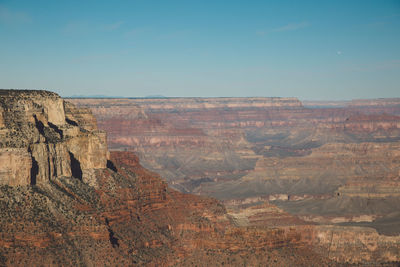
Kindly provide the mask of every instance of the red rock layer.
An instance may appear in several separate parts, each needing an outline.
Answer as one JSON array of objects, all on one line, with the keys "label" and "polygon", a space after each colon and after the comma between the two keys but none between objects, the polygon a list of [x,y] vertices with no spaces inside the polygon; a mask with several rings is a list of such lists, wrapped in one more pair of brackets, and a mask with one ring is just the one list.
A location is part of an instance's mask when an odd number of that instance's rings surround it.
[{"label": "red rock layer", "polygon": [[[338,188],[356,176],[363,179],[373,176],[380,181],[393,180],[393,176],[398,176],[397,149],[400,138],[400,105],[399,99],[383,99],[342,103],[338,106],[325,104],[316,108],[303,107],[299,101],[294,99],[242,98],[181,98],[172,99],[70,99],[78,105],[90,108],[99,121],[99,128],[107,130],[110,149],[135,150],[145,166],[161,174],[171,186],[182,191],[210,195],[223,199],[229,199],[286,194],[304,196],[333,195]],[[267,178],[296,180],[317,177],[332,185],[329,189],[312,192],[305,186],[292,190],[287,186],[281,190],[259,191],[253,195],[242,192],[236,195],[232,189],[229,194],[223,190],[234,185],[244,187],[248,181],[264,168],[268,169]],[[324,166],[336,166],[342,170],[338,172],[341,180],[331,178],[336,171]],[[328,153],[321,153],[325,148],[329,148]],[[380,156],[374,154],[376,150],[381,151]],[[349,148],[354,151],[351,156],[348,152]],[[273,163],[280,167],[274,169]]]},{"label": "red rock layer", "polygon": [[[329,261],[308,249],[310,240],[293,229],[257,229],[235,228],[228,219],[224,206],[212,199],[180,193],[171,189],[153,173],[144,169],[139,165],[137,157],[128,152],[118,152],[110,154],[113,163],[109,162],[110,169],[99,170],[97,173],[99,188],[95,190],[77,180],[62,179],[51,185],[29,188],[1,188],[1,207],[3,216],[0,220],[0,263],[10,266],[43,265],[49,266],[68,265],[130,265],[167,266],[176,264],[185,266],[201,262],[214,266],[225,264],[237,266],[247,263],[265,265],[285,265],[297,262],[306,267],[311,261],[318,263],[328,263]],[[286,258],[286,252],[292,253],[292,257]]]}]

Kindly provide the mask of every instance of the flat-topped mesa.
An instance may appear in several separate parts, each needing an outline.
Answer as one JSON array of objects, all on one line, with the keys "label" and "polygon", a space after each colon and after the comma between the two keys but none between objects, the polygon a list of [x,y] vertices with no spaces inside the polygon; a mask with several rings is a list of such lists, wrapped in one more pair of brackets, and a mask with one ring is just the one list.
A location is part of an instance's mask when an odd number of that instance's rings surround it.
[{"label": "flat-topped mesa", "polygon": [[94,185],[94,179],[90,176],[94,169],[106,168],[107,157],[106,133],[97,130],[96,121],[89,111],[74,108],[72,104],[66,102],[56,94],[48,91],[28,90],[0,90],[0,184],[13,186],[45,183],[60,176],[73,176],[90,184]]},{"label": "flat-topped mesa", "polygon": [[[184,97],[180,98],[169,98],[151,99],[147,98],[113,99],[105,99],[103,102],[101,98],[96,101],[106,105],[110,102],[117,102],[119,106],[128,105],[135,105],[140,106],[145,105],[146,109],[154,111],[164,111],[180,109],[190,110],[205,109],[238,109],[261,108],[302,108],[303,106],[301,102],[297,98],[291,97],[283,98],[285,97],[219,97],[211,98],[189,97]],[[86,99],[73,99],[73,102],[78,105],[83,104],[90,106],[90,100]]]},{"label": "flat-topped mesa", "polygon": [[227,98],[169,98],[167,102],[165,99],[135,99],[134,103],[138,104],[145,103],[149,109],[176,109],[176,107],[187,109],[203,109],[236,108],[234,109],[243,108],[298,108],[302,107],[302,103],[296,98],[267,97],[232,98],[225,97]]},{"label": "flat-topped mesa", "polygon": [[355,107],[366,106],[364,107],[373,106],[400,106],[400,98],[378,98],[376,99],[356,99],[351,101],[348,106],[351,107]]},{"label": "flat-topped mesa", "polygon": [[20,113],[15,116],[5,117],[3,114],[3,120],[12,124],[12,120],[19,119],[24,119],[24,117],[29,117],[34,113],[39,113],[38,110],[41,110],[47,121],[55,125],[61,125],[65,124],[65,114],[63,104],[63,100],[56,94],[52,92],[35,90],[0,90],[0,97],[1,107],[7,112],[16,112]]}]

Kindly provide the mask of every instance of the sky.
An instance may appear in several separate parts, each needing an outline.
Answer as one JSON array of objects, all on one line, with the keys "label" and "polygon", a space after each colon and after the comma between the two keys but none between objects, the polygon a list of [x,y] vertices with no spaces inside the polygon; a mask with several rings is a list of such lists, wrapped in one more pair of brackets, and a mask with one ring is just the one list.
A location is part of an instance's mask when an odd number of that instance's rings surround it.
[{"label": "sky", "polygon": [[0,88],[43,89],[54,91],[62,96],[93,95],[136,97],[159,95],[170,97],[241,97],[252,96],[281,97],[297,97],[303,100],[346,100],[360,98],[400,97],[400,0],[291,1],[225,0],[190,0],[180,1],[170,0],[92,1],[88,0],[50,1],[14,1],[0,0]]}]

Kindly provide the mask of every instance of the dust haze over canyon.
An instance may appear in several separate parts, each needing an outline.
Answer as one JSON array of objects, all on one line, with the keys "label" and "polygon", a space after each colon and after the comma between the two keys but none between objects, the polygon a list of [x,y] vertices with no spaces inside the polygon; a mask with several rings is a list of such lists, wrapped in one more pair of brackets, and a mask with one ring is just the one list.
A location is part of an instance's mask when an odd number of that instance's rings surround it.
[{"label": "dust haze over canyon", "polygon": [[397,266],[400,261],[400,186],[400,99],[355,100],[347,102],[302,102],[295,98],[231,98],[63,99],[53,92],[29,90],[0,90],[0,266],[92,266],[96,265],[129,266],[337,266],[362,265]]}]

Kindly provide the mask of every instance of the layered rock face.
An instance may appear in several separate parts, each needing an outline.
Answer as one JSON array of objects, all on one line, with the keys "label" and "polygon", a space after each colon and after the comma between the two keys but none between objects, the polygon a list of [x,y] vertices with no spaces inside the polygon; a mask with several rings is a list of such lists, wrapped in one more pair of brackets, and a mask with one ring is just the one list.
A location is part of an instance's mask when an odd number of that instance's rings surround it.
[{"label": "layered rock face", "polygon": [[[312,228],[315,236],[321,235],[321,239],[313,239],[315,244],[336,249],[337,253],[329,253],[332,259],[351,262],[352,256],[359,262],[373,258],[391,262],[398,248],[397,236],[400,232],[399,181],[400,103],[398,99],[385,99],[342,102],[308,102],[304,104],[295,99],[243,98],[238,99],[220,98],[202,99],[72,99],[78,106],[90,108],[99,121],[99,128],[107,131],[110,148],[118,150],[133,150],[138,154],[144,166],[161,174],[172,187],[181,191],[216,197],[229,205],[240,205],[239,209],[229,209],[228,213],[239,226],[247,225],[256,227],[286,225],[283,221],[296,225],[296,229],[305,224],[338,227],[333,229],[333,242],[329,247],[323,233],[327,228]],[[357,231],[365,233],[365,239],[354,242],[347,246],[340,244],[336,236],[357,239]],[[248,210],[249,206],[261,205],[265,202],[279,207],[283,214],[272,208]],[[364,245],[368,239],[377,246]],[[390,247],[390,252],[385,256],[386,245]],[[363,251],[362,256],[357,256],[357,251]]]},{"label": "layered rock face", "polygon": [[204,99],[153,99],[149,100],[137,99],[69,99],[80,107],[90,108],[97,118],[100,128],[107,131],[110,149],[134,149],[140,156],[145,166],[162,174],[174,186],[182,191],[193,192],[191,181],[212,177],[230,175],[242,176],[252,169],[259,156],[253,152],[242,128],[261,127],[266,124],[270,114],[254,111],[271,110],[276,114],[284,114],[293,110],[301,109],[301,104],[297,99],[289,98],[260,98],[242,99],[226,98]]},{"label": "layered rock face", "polygon": [[317,226],[315,230],[315,236],[314,245],[324,251],[329,258],[339,262],[344,262],[356,264],[361,263],[374,262],[377,257],[387,262],[392,262],[394,266],[399,261],[400,241],[400,236],[391,236],[379,235],[373,228],[359,227],[330,226]]},{"label": "layered rock face", "polygon": [[[0,192],[0,266],[157,266],[323,266],[333,266],[349,263],[382,264],[393,267],[399,259],[398,249],[400,241],[398,237],[386,237],[369,228],[358,226],[356,239],[347,226],[334,227],[317,226],[267,203],[245,206],[258,202],[265,202],[265,196],[255,197],[249,200],[233,199],[227,210],[218,200],[178,192],[170,188],[158,175],[143,168],[139,163],[138,157],[129,152],[112,152],[108,160],[104,134],[96,130],[95,120],[88,110],[78,109],[63,101],[64,124],[59,115],[49,116],[45,107],[47,101],[58,101],[58,96],[48,92],[11,91],[6,93],[15,97],[2,102],[2,128],[5,138],[2,142],[1,166],[2,174]],[[138,110],[133,116],[146,120],[151,119],[148,114]],[[354,238],[354,242],[343,242],[342,238]],[[37,109],[21,108],[29,106]],[[15,177],[26,177],[20,180]]]},{"label": "layered rock face", "polygon": [[238,229],[232,223],[223,205],[213,199],[184,194],[170,189],[158,176],[141,167],[136,156],[128,152],[113,153],[108,161],[104,132],[98,131],[93,117],[88,110],[78,109],[59,98],[56,94],[42,91],[21,91],[1,90],[1,149],[0,159],[1,173],[0,196],[0,266],[93,266],[98,265],[121,266],[183,266],[204,264],[212,266],[257,264],[275,266],[299,264],[305,266],[311,261],[321,264],[331,263],[328,259],[305,247],[305,243],[296,232],[275,229],[255,230]]},{"label": "layered rock face", "polygon": [[[234,224],[243,227],[249,227],[257,229],[273,228],[282,231],[287,234],[291,232],[297,237],[290,242],[295,243],[306,244],[318,254],[322,254],[335,262],[346,264],[352,264],[364,266],[375,265],[380,265],[395,266],[399,260],[400,242],[400,236],[389,236],[380,234],[374,229],[369,227],[365,227],[342,225],[332,225],[332,223],[325,222],[325,224],[308,222],[288,213],[273,205],[263,202],[259,199],[252,200],[264,204],[253,205],[245,204],[241,204],[237,201],[226,202],[226,206]],[[358,218],[363,220],[366,218]]]},{"label": "layered rock face", "polygon": [[[108,139],[111,149],[129,149],[137,152],[145,166],[165,177],[171,186],[181,191],[215,196],[220,199],[239,199],[258,196],[272,198],[278,194],[285,194],[295,199],[313,196],[320,198],[324,196],[332,196],[337,193],[354,196],[373,196],[368,188],[373,184],[377,185],[374,196],[379,197],[398,196],[396,189],[389,190],[391,186],[397,184],[400,172],[399,166],[400,117],[400,101],[396,99],[365,100],[335,103],[327,102],[310,102],[305,106],[295,98],[170,98],[166,99],[71,99],[76,105],[92,109],[99,122],[99,127],[109,133]],[[360,185],[358,194],[354,188],[355,184]]]},{"label": "layered rock face", "polygon": [[93,266],[97,265],[116,266],[237,266],[308,266],[312,264],[328,266],[336,266],[335,262],[326,258],[323,253],[316,252],[313,243],[313,227],[298,231],[292,227],[280,228],[251,228],[234,226],[223,205],[213,199],[181,193],[171,189],[156,175],[141,167],[136,156],[128,152],[112,152],[108,169],[96,169],[95,174],[97,189],[77,179],[61,178],[46,184],[24,187],[0,187],[0,207],[3,216],[0,217],[0,264],[8,266]]},{"label": "layered rock face", "polygon": [[95,169],[105,168],[107,160],[107,151],[106,136],[104,132],[97,130],[94,117],[88,112],[78,112],[56,94],[44,91],[20,90],[0,90],[0,159],[2,163],[0,167],[0,184],[15,185],[25,185],[41,183],[45,183],[63,176],[72,176],[82,179],[88,183],[92,183],[91,172]]}]

